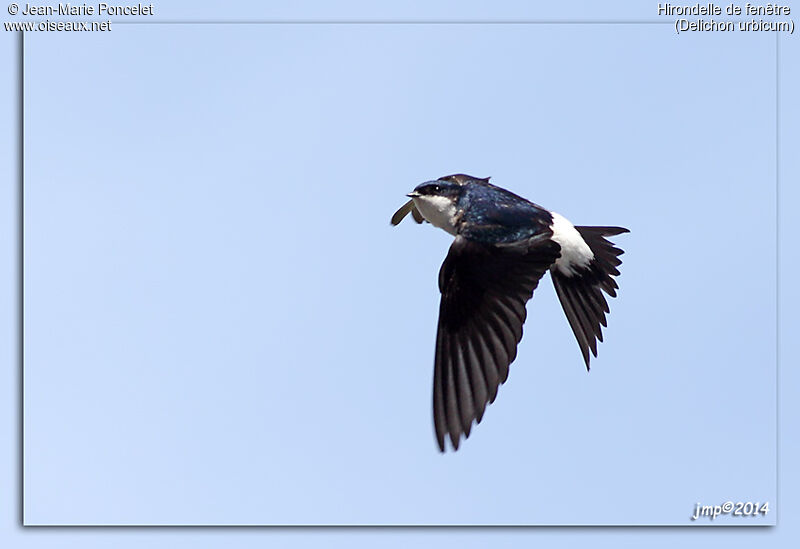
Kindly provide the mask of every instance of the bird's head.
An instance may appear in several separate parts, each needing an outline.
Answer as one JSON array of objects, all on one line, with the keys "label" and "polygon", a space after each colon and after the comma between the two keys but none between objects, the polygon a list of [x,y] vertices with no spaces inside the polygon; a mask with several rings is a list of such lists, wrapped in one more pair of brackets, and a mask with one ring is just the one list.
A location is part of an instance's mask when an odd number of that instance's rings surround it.
[{"label": "bird's head", "polygon": [[443,198],[449,201],[455,201],[464,191],[466,185],[472,182],[488,182],[489,178],[478,178],[464,174],[456,174],[441,177],[436,180],[424,182],[416,187],[412,192],[407,195],[413,199],[426,200],[430,202],[441,202]]},{"label": "bird's head", "polygon": [[427,181],[419,185],[408,195],[411,199],[394,214],[391,220],[392,225],[398,225],[406,215],[411,213],[414,220],[418,223],[426,220],[447,231],[453,233],[458,201],[470,184],[488,184],[489,178],[478,178],[464,174],[453,174],[431,181]]},{"label": "bird's head", "polygon": [[408,195],[412,200],[416,208],[426,220],[450,233],[455,234],[455,226],[458,211],[457,206],[458,201],[470,183],[487,182],[488,178],[482,179],[463,174],[455,174],[442,177],[436,180],[425,182],[419,185]]}]

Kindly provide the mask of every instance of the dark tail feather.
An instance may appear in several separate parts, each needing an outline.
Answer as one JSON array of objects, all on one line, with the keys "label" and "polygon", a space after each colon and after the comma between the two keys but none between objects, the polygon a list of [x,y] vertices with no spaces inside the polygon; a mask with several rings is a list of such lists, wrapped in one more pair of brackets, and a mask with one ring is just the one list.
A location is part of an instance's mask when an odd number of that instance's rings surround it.
[{"label": "dark tail feather", "polygon": [[610,311],[603,292],[612,297],[616,297],[617,284],[613,277],[620,275],[618,268],[621,263],[619,256],[625,253],[604,237],[628,233],[628,229],[617,227],[599,227],[575,226],[594,254],[594,259],[586,268],[572,275],[566,275],[554,268],[550,270],[557,294],[582,353],[587,369],[590,369],[590,352],[597,357],[597,340],[603,342],[602,327],[608,326],[605,314]]}]

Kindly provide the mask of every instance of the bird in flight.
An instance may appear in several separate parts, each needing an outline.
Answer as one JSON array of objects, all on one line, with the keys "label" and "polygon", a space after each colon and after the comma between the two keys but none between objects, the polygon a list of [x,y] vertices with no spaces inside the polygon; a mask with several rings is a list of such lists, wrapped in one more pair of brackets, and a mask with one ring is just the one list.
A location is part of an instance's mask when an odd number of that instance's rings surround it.
[{"label": "bird in flight", "polygon": [[433,413],[436,436],[440,451],[445,452],[445,439],[449,436],[453,449],[457,450],[462,436],[469,437],[473,422],[480,423],[487,405],[495,400],[499,386],[505,382],[522,336],[527,304],[544,273],[549,270],[556,292],[581,351],[587,370],[590,365],[590,352],[597,358],[597,341],[603,341],[602,328],[607,326],[608,305],[604,293],[615,298],[618,286],[613,277],[617,276],[622,251],[604,237],[630,232],[622,227],[574,226],[568,220],[482,178],[461,174],[454,174],[420,184],[409,194],[410,200],[393,215],[391,225],[397,225],[410,213],[417,224],[426,221],[456,237],[440,270],[438,283],[441,296],[434,362]]}]

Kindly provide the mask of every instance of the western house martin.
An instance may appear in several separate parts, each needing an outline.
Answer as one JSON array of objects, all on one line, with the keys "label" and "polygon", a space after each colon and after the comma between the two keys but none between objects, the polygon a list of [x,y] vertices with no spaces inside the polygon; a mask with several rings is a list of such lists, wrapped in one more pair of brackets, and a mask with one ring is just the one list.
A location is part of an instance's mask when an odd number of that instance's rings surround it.
[{"label": "western house martin", "polygon": [[608,305],[604,293],[616,298],[619,257],[623,252],[604,237],[630,232],[622,227],[573,226],[568,220],[484,179],[462,174],[454,174],[420,184],[408,195],[411,199],[394,214],[390,223],[395,226],[410,213],[417,224],[425,220],[455,236],[439,274],[438,284],[441,295],[435,353],[433,393],[433,418],[439,449],[443,452],[448,434],[454,450],[458,449],[462,434],[469,437],[473,421],[480,423],[487,405],[495,400],[499,385],[505,382],[522,336],[527,304],[544,273],[549,270],[556,292],[580,348],[587,370],[590,365],[590,352],[597,358],[597,340],[603,341],[602,328],[607,326]]}]

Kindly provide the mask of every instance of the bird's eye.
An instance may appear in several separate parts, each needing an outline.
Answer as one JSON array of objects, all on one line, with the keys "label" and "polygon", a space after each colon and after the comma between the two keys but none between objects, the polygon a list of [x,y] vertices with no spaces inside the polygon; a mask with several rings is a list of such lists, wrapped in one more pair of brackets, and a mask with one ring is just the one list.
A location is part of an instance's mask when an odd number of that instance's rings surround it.
[{"label": "bird's eye", "polygon": [[437,193],[441,191],[441,187],[438,185],[433,185],[432,187],[432,191],[435,193]]}]

